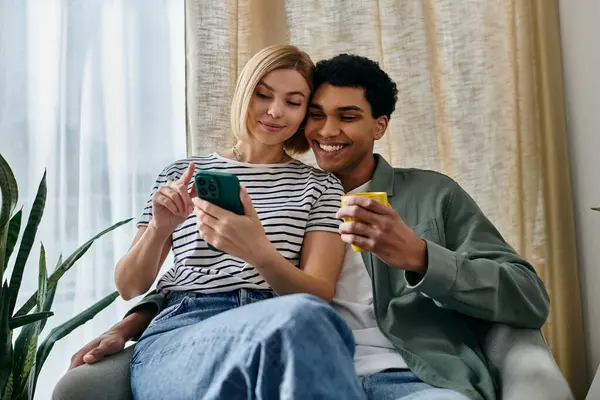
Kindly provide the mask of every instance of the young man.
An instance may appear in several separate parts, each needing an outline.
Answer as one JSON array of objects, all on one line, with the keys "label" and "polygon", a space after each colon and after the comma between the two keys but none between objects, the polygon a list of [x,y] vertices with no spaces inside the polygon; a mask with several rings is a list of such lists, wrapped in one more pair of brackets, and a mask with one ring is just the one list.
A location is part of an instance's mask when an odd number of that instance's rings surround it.
[{"label": "young man", "polygon": [[[366,191],[387,192],[390,208],[367,198],[353,197],[338,211],[338,217],[354,217],[360,221],[340,224],[342,240],[369,250],[360,254],[348,247],[332,306],[350,328],[356,345],[355,353],[330,350],[319,362],[307,363],[305,368],[326,371],[328,366],[354,362],[356,377],[340,383],[353,394],[331,393],[330,398],[351,398],[358,389],[364,397],[372,399],[434,399],[495,399],[495,385],[478,341],[492,321],[520,327],[540,328],[548,316],[549,298],[533,267],[515,253],[464,190],[450,178],[431,171],[392,168],[380,155],[373,154],[374,142],[385,134],[397,97],[396,84],[372,60],[352,55],[341,55],[318,63],[315,73],[315,90],[305,130],[320,167],[336,174],[349,194]],[[143,331],[162,303],[159,295],[145,299],[121,322],[73,356],[71,367],[94,362],[106,355],[121,351],[126,341]],[[300,333],[279,356],[285,358],[305,351],[329,351],[303,342],[303,329],[317,329],[330,320],[336,322],[324,305],[315,305],[301,297],[302,307],[292,307],[302,319],[295,328]],[[339,348],[354,347],[344,341],[344,328],[337,325],[320,333],[316,331],[307,336],[315,341],[313,334],[339,338]],[[263,313],[275,320],[286,307],[264,308]],[[269,370],[251,370],[255,376],[269,377]],[[282,328],[277,334],[285,340],[290,331]],[[249,322],[248,329],[260,330],[260,325]],[[229,353],[233,341],[222,347]],[[283,303],[282,299],[269,300],[270,304]],[[308,386],[319,386],[322,378]]]}]

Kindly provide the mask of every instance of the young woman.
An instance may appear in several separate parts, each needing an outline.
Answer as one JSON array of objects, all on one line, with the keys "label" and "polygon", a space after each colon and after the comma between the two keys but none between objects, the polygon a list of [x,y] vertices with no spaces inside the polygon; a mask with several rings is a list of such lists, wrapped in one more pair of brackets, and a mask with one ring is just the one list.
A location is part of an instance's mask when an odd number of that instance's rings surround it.
[{"label": "young woman", "polygon": [[[123,298],[130,299],[147,291],[155,280],[169,251],[173,250],[175,266],[158,281],[157,289],[167,294],[168,306],[152,322],[136,345],[132,361],[132,388],[136,398],[151,393],[159,399],[160,383],[146,374],[153,366],[145,361],[159,356],[180,359],[186,347],[173,344],[184,338],[195,340],[194,335],[202,321],[233,308],[279,295],[298,293],[313,294],[328,302],[332,299],[343,259],[344,245],[338,234],[339,221],[335,216],[343,189],[337,178],[295,160],[290,155],[302,153],[310,149],[302,128],[311,92],[313,63],[307,54],[292,46],[278,45],[263,49],[246,64],[238,80],[231,107],[231,129],[237,140],[235,146],[222,152],[176,162],[165,168],[158,178],[152,195],[138,224],[138,231],[130,249],[117,265],[115,273],[116,285]],[[237,215],[196,197],[193,176],[196,170],[212,170],[236,174],[242,186],[240,195],[245,215]],[[207,243],[223,251],[211,251]]]}]

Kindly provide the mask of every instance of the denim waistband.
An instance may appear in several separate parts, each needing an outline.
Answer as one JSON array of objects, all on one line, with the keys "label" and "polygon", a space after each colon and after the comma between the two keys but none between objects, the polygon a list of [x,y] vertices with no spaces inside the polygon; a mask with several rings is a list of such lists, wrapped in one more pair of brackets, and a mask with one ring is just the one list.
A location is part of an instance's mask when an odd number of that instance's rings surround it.
[{"label": "denim waistband", "polygon": [[180,302],[186,297],[194,299],[206,297],[220,298],[234,300],[240,305],[252,303],[258,301],[275,297],[278,295],[272,290],[261,290],[241,288],[233,291],[213,293],[211,294],[199,293],[187,291],[169,291],[165,293],[168,305],[174,304]]}]

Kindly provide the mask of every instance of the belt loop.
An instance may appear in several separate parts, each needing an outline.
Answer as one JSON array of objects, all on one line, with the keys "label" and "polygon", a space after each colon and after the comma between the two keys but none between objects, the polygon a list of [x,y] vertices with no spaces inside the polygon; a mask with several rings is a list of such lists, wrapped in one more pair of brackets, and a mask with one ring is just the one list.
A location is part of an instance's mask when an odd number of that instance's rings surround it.
[{"label": "belt loop", "polygon": [[246,289],[245,288],[241,288],[235,293],[238,298],[238,306],[242,306],[247,304],[249,299],[248,293]]}]

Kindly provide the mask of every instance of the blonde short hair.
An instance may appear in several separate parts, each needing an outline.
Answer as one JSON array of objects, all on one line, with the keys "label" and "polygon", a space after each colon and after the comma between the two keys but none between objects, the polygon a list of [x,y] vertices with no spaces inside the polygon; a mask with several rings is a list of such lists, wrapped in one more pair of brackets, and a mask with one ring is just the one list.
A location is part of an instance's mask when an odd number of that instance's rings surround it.
[{"label": "blonde short hair", "polygon": [[[244,67],[238,79],[232,101],[230,121],[232,132],[238,140],[245,138],[247,134],[247,115],[249,105],[257,85],[266,75],[275,70],[284,69],[293,69],[299,72],[306,80],[311,91],[313,87],[312,80],[315,66],[308,54],[291,45],[273,45],[263,49],[251,58]],[[284,148],[289,154],[301,154],[307,152],[310,146],[304,134],[304,121],[297,132],[290,138],[285,141]]]}]

